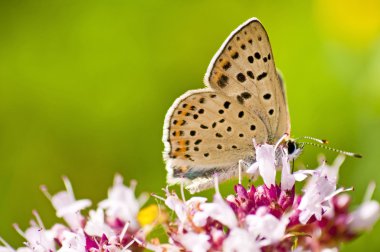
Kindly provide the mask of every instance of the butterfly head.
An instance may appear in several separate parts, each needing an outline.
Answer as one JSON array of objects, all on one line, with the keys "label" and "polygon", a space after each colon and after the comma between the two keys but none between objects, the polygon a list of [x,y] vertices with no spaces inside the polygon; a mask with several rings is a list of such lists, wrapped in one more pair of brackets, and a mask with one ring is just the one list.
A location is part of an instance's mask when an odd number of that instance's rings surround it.
[{"label": "butterfly head", "polygon": [[295,160],[302,152],[304,145],[303,143],[300,143],[296,141],[298,139],[294,139],[290,138],[288,133],[285,133],[277,142],[275,145],[275,149],[277,149],[278,146],[282,146],[283,151],[285,149],[287,152],[289,159],[290,160]]},{"label": "butterfly head", "polygon": [[289,157],[290,160],[294,160],[295,159],[301,154],[303,150],[304,144],[296,142],[294,139],[290,139],[285,142]]}]

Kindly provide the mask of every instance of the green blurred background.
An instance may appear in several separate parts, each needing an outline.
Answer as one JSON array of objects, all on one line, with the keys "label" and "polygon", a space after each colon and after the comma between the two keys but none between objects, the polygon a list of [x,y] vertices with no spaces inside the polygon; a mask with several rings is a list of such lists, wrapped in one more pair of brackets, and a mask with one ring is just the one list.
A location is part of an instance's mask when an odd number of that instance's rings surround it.
[{"label": "green blurred background", "polygon": [[[260,19],[268,31],[277,65],[285,76],[294,137],[308,135],[328,139],[333,146],[363,154],[364,158],[360,160],[348,158],[341,170],[340,185],[356,187],[352,194],[354,203],[360,203],[369,181],[373,180],[380,184],[380,155],[378,146],[380,138],[380,1],[352,1],[334,0],[292,1],[145,1],[117,0],[105,1],[39,0],[0,1],[0,203],[0,234],[13,245],[20,245],[22,240],[10,226],[17,221],[24,230],[31,216],[32,209],[37,209],[48,227],[56,220],[50,203],[39,190],[40,184],[46,184],[52,194],[64,188],[60,177],[65,174],[71,179],[77,198],[90,198],[95,203],[104,198],[116,172],[122,173],[126,180],[135,179],[139,182],[138,191],[159,192],[165,185],[165,171],[161,153],[163,149],[161,139],[164,116],[174,99],[189,89],[201,88],[204,74],[211,58],[229,33],[248,18],[255,16]],[[380,249],[380,225],[376,225],[372,232],[343,247],[343,251],[355,251],[365,247],[369,252]],[[323,150],[308,147],[299,161],[312,167],[316,164],[316,156]],[[380,200],[380,188],[374,193],[374,198]],[[326,153],[331,162],[337,154]]]}]

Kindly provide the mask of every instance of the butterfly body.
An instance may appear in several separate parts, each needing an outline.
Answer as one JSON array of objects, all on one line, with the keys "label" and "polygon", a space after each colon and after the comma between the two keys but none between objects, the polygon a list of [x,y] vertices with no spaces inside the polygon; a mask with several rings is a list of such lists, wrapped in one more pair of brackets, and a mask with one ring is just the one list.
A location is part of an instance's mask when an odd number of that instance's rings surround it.
[{"label": "butterfly body", "polygon": [[248,20],[236,29],[226,40],[213,58],[209,66],[204,80],[206,88],[189,91],[177,99],[168,111],[165,120],[163,140],[165,147],[164,156],[168,173],[168,183],[174,183],[184,180],[190,183],[190,187],[194,192],[211,186],[210,177],[217,172],[220,181],[237,176],[240,161],[251,163],[255,160],[255,153],[253,139],[257,144],[265,143],[274,144],[285,134],[290,134],[290,123],[283,83],[276,69],[267,33],[262,25],[256,18]]}]

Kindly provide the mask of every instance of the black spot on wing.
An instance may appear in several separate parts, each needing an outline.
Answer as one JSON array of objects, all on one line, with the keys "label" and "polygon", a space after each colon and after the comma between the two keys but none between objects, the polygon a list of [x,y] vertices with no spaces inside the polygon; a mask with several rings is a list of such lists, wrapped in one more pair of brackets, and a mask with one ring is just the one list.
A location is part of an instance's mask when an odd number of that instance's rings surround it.
[{"label": "black spot on wing", "polygon": [[265,100],[269,100],[271,98],[271,94],[269,93],[265,93],[267,94],[263,95],[263,97]]},{"label": "black spot on wing", "polygon": [[239,82],[244,82],[246,79],[245,75],[242,73],[238,73],[236,77]]},{"label": "black spot on wing", "polygon": [[253,56],[248,56],[247,58],[249,63],[253,63],[254,61],[254,60]]},{"label": "black spot on wing", "polygon": [[252,71],[247,71],[247,75],[252,79],[254,79],[254,75]]},{"label": "black spot on wing", "polygon": [[226,87],[228,83],[228,78],[227,76],[223,74],[224,75],[221,75],[217,82],[218,86],[222,88]]},{"label": "black spot on wing", "polygon": [[245,99],[249,99],[251,96],[252,95],[248,92],[245,92],[241,93],[241,96]]},{"label": "black spot on wing", "polygon": [[235,98],[237,98],[237,100],[240,104],[244,104],[244,100],[242,96],[240,95],[239,95]]},{"label": "black spot on wing", "polygon": [[225,70],[228,70],[231,66],[231,64],[228,60],[223,66],[224,71]]},{"label": "black spot on wing", "polygon": [[268,75],[266,74],[268,73],[265,72],[261,73],[261,74],[257,76],[257,80],[259,80],[259,81],[266,77]]},{"label": "black spot on wing", "polygon": [[224,108],[227,109],[228,109],[231,103],[228,101],[227,100],[224,104]]}]

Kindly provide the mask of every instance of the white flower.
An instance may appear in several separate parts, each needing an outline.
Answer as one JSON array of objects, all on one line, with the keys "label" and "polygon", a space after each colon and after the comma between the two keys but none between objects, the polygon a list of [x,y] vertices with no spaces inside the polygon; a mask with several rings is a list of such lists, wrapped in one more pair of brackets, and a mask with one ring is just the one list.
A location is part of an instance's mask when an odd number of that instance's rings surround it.
[{"label": "white flower", "polygon": [[[182,224],[186,223],[188,220],[188,215],[190,212],[192,210],[197,206],[207,201],[207,198],[203,197],[193,197],[188,200],[188,201],[184,202],[183,200],[179,199],[177,195],[175,194],[171,194],[168,189],[166,189],[166,193],[167,197],[165,200],[165,204],[172,210],[175,212],[179,220]],[[198,223],[200,225],[202,224],[203,220],[199,219],[202,216],[198,216]]]},{"label": "white flower", "polygon": [[[323,212],[328,211],[331,207],[331,198],[341,192],[346,191],[351,189],[345,189],[341,188],[336,191],[336,183],[337,181],[339,168],[343,162],[345,158],[343,155],[339,155],[331,166],[328,165],[323,161],[320,167],[316,169],[316,171],[312,173],[312,176],[304,188],[305,193],[302,199],[298,208],[301,212],[300,215],[299,220],[302,224],[306,224],[309,219],[310,219],[314,214],[317,220],[321,220]],[[306,171],[303,171],[304,175],[308,173],[307,169]]]},{"label": "white flower", "polygon": [[265,185],[268,187],[270,187],[275,184],[276,171],[275,158],[275,146],[267,144],[264,144],[260,145],[255,145],[256,153],[256,162],[251,165],[247,170],[247,173],[253,173],[253,174],[257,173],[257,169],[259,169],[259,172],[264,181]]},{"label": "white flower", "polygon": [[358,208],[349,215],[349,229],[356,232],[361,232],[365,231],[370,230],[380,217],[380,206],[378,202],[373,200],[371,201],[365,202],[361,204]]},{"label": "white flower", "polygon": [[57,217],[63,218],[67,222],[71,228],[75,229],[77,228],[81,228],[82,224],[83,218],[80,213],[80,211],[90,206],[91,206],[91,201],[87,199],[80,200],[76,200],[73,191],[71,184],[67,177],[64,177],[63,179],[66,189],[66,191],[59,192],[52,197],[47,193],[46,189],[43,190],[49,199],[50,199],[53,206],[56,210]]},{"label": "white flower", "polygon": [[176,194],[170,194],[167,190],[167,198],[165,199],[165,203],[169,208],[175,212],[180,222],[183,223],[187,220],[187,207],[185,203],[181,200],[180,200]]},{"label": "white flower", "polygon": [[321,252],[338,252],[339,250],[339,249],[335,247],[330,247],[332,248],[323,248],[322,247]]},{"label": "white flower", "polygon": [[259,208],[255,215],[250,215],[246,216],[246,222],[248,230],[253,236],[261,239],[264,238],[268,244],[275,243],[283,239],[285,235],[286,226],[289,222],[288,216],[283,216],[280,220],[271,214],[267,213],[264,208]]},{"label": "white flower", "polygon": [[136,185],[134,182],[129,188],[123,184],[123,179],[120,175],[116,175],[114,179],[114,183],[113,187],[109,189],[108,194],[108,198],[100,202],[98,206],[106,210],[106,216],[113,218],[117,218],[125,222],[129,221],[133,230],[139,227],[139,225],[136,219],[138,213],[141,206],[145,203],[146,199],[145,195],[142,195],[138,200],[135,196],[134,190]]},{"label": "white flower", "polygon": [[21,247],[16,250],[9,246],[3,247],[5,246],[0,246],[0,252],[34,252],[31,248],[27,247]]},{"label": "white flower", "polygon": [[320,161],[320,167],[316,169],[319,170],[322,172],[322,176],[327,176],[329,179],[331,181],[335,183],[336,183],[338,179],[338,175],[340,167],[343,163],[345,159],[345,156],[343,155],[338,155],[336,159],[334,161],[332,165],[328,165],[325,160],[324,156],[321,156]]},{"label": "white flower", "polygon": [[181,244],[185,247],[187,251],[201,252],[205,252],[209,250],[211,246],[209,242],[210,237],[208,235],[204,234],[199,234],[192,232],[190,232],[185,234],[178,237]]},{"label": "white flower", "polygon": [[295,179],[293,174],[291,173],[290,164],[289,164],[287,155],[284,155],[282,158],[282,164],[281,183],[281,189],[284,190],[291,190],[293,187],[295,183]]},{"label": "white flower", "polygon": [[214,201],[211,203],[204,203],[200,205],[200,208],[203,212],[205,214],[204,217],[208,216],[218,221],[224,225],[230,228],[236,227],[238,223],[236,216],[233,210],[232,209],[217,191],[217,192],[214,197]]},{"label": "white flower", "polygon": [[307,176],[311,176],[317,171],[313,170],[299,170],[293,173],[293,178],[294,176],[295,181],[299,182],[303,181],[307,178],[309,177]]},{"label": "white flower", "polygon": [[[16,250],[14,250],[14,249],[10,247],[0,246],[0,252],[16,252]],[[33,251],[31,250],[29,249],[29,251]]]},{"label": "white flower", "polygon": [[85,229],[84,229],[87,234],[91,236],[96,236],[100,237],[104,234],[106,235],[108,239],[113,236],[115,235],[113,231],[105,222],[103,209],[99,208],[95,211],[90,209],[89,215],[89,219],[86,224]]},{"label": "white flower", "polygon": [[256,252],[260,251],[260,248],[255,239],[252,239],[252,235],[245,230],[246,229],[238,228],[236,227],[231,230],[228,237],[224,240],[223,245],[223,251],[228,252],[237,252],[235,251],[244,252]]},{"label": "white flower", "polygon": [[336,187],[335,183],[330,181],[327,176],[322,176],[320,172],[314,173],[305,190],[305,192],[298,207],[301,212],[299,217],[299,221],[305,225],[314,214],[317,220],[321,220],[323,212],[323,210],[327,209],[330,205],[328,201],[330,197],[335,191]]},{"label": "white flower", "polygon": [[26,229],[25,233],[16,225],[14,226],[17,232],[23,237],[24,237],[27,242],[26,245],[31,249],[36,252],[55,251],[55,245],[54,236],[52,232],[48,230],[46,230],[37,226],[32,226]]},{"label": "white flower", "polygon": [[59,241],[62,243],[62,247],[56,252],[86,252],[86,240],[85,236],[82,231],[76,233],[68,231],[64,231],[62,235],[63,235],[62,239]]},{"label": "white flower", "polygon": [[[27,242],[25,244],[26,246],[36,252],[55,251],[55,234],[53,231],[47,230],[44,227],[42,221],[36,211],[34,214],[37,220],[37,224],[33,219],[31,222],[31,227],[28,228],[23,232],[17,224],[13,224],[15,229]],[[12,248],[4,241],[2,242],[7,245],[8,248]]]},{"label": "white flower", "polygon": [[35,251],[41,251],[54,250],[55,248],[55,243],[53,234],[49,230],[45,230],[38,227],[29,227],[25,232],[25,237],[28,242],[30,247],[34,248]]},{"label": "white flower", "polygon": [[350,213],[348,217],[348,221],[349,229],[355,232],[361,232],[365,231],[370,230],[380,217],[380,206],[378,201],[371,200],[372,195],[375,189],[375,183],[371,182],[368,186],[364,201],[356,210]]}]

